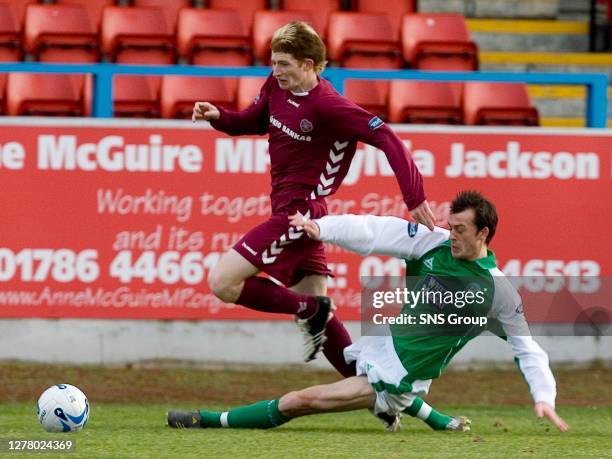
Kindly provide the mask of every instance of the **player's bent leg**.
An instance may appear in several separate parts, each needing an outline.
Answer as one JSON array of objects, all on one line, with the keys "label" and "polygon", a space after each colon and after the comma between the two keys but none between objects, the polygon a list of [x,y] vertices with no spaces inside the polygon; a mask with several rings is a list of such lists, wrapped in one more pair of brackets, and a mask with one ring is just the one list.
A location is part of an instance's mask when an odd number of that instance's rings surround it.
[{"label": "player's bent leg", "polygon": [[301,318],[313,316],[317,312],[319,300],[313,296],[299,294],[277,284],[267,278],[255,276],[260,272],[259,268],[251,263],[233,248],[225,253],[211,272],[208,279],[210,289],[217,297],[226,302],[236,303],[255,310],[263,312],[291,314],[296,315]]},{"label": "player's bent leg", "polygon": [[234,303],[239,297],[243,289],[244,283],[246,279],[256,275],[260,270],[235,250],[231,249],[224,254],[210,272],[208,278],[208,284],[213,294],[223,301],[229,303]]},{"label": "player's bent leg", "polygon": [[355,376],[330,384],[314,386],[302,390],[290,392],[279,399],[279,410],[282,415],[291,418],[320,413],[348,411],[374,407],[376,399],[375,392],[365,376]]}]

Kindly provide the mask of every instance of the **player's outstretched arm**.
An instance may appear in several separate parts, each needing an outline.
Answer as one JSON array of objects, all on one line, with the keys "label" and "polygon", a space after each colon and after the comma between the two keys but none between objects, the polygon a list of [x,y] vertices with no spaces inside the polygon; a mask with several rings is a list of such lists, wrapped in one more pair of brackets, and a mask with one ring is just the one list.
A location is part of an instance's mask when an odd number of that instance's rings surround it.
[{"label": "player's outstretched arm", "polygon": [[198,120],[212,121],[220,119],[220,112],[218,108],[212,104],[208,102],[195,102],[192,115],[192,120],[194,123]]},{"label": "player's outstretched arm", "polygon": [[448,230],[436,227],[432,232],[424,227],[400,218],[390,216],[356,215],[350,214],[327,216],[311,221],[298,214],[289,217],[289,221],[292,226],[304,228],[306,232],[311,238],[334,244],[361,255],[378,254],[410,259],[417,258],[429,250],[445,242],[448,238]]},{"label": "player's outstretched arm", "polygon": [[568,432],[569,428],[568,424],[557,414],[555,410],[552,406],[545,402],[539,402],[534,405],[534,410],[538,418],[546,417],[562,432]]}]

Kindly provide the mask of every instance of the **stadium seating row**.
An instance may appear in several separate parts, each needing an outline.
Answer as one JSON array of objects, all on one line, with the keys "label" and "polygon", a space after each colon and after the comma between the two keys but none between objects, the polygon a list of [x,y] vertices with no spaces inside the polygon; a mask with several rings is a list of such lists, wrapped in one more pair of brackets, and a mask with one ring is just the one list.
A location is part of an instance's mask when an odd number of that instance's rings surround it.
[{"label": "stadium seating row", "polygon": [[[531,105],[525,83],[501,83],[479,82],[455,83],[415,81],[375,81],[347,80],[345,94],[358,104],[392,122],[485,125],[538,125],[538,111]],[[265,78],[219,78],[180,76],[167,76],[161,77],[120,75],[114,78],[114,113],[116,117],[173,118],[190,118],[195,100],[206,100],[229,109],[244,109],[254,100]],[[0,75],[0,96],[0,111],[12,116],[32,115],[49,116],[91,116],[92,84],[90,76],[82,75],[12,73]]]},{"label": "stadium seating row", "polygon": [[[377,2],[359,0],[358,6],[370,5],[366,12],[338,11],[338,1],[312,0],[306,3],[289,0],[283,0],[282,6],[299,10],[261,10],[266,1],[209,0],[211,6],[234,6],[236,9],[213,9],[191,8],[189,0],[133,0],[134,6],[126,7],[114,6],[111,0],[58,0],[58,4],[28,4],[20,14],[12,15],[13,8],[0,0],[0,61],[18,61],[24,59],[24,52],[32,59],[45,62],[97,62],[101,59],[111,62],[149,64],[175,64],[178,57],[185,63],[199,65],[224,65],[241,66],[252,65],[256,58],[260,64],[268,64],[270,39],[276,29],[290,20],[303,20],[312,24],[327,41],[329,58],[337,65],[354,68],[401,68],[405,66],[427,70],[474,70],[478,68],[478,47],[470,38],[463,16],[455,14],[401,14],[400,6],[409,11],[409,2],[396,2],[398,14],[393,15],[377,12]],[[23,29],[18,18],[23,13]]]},{"label": "stadium seating row", "polygon": [[256,10],[265,10],[270,9],[272,2],[278,10],[311,11],[315,17],[316,23],[325,31],[326,20],[330,13],[337,11],[356,11],[360,12],[385,14],[391,17],[395,29],[399,28],[399,20],[403,14],[417,12],[416,0],[387,0],[383,2],[376,0],[311,0],[307,2],[299,0],[158,0],[2,0],[10,9],[16,21],[21,24],[24,19],[26,7],[30,4],[42,3],[47,4],[58,4],[81,5],[87,9],[90,19],[95,24],[100,24],[102,10],[105,6],[122,5],[158,7],[162,10],[171,26],[175,26],[179,9],[187,7],[204,7],[210,9],[238,9],[248,23],[252,22],[253,15]]}]

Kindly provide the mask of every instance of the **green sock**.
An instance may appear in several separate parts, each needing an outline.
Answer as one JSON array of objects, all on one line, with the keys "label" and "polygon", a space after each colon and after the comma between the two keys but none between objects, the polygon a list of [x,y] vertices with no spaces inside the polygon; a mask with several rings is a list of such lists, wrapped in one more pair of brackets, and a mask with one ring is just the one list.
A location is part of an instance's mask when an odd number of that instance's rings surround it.
[{"label": "green sock", "polygon": [[287,422],[291,419],[281,414],[278,408],[278,400],[264,400],[251,405],[235,408],[229,411],[223,412],[200,411],[202,427],[213,428],[225,427],[234,428],[257,428],[264,429],[276,427]]},{"label": "green sock", "polygon": [[415,398],[410,406],[403,411],[413,417],[417,417],[422,420],[435,430],[444,430],[453,417],[444,415],[433,408],[419,397],[415,397]]}]

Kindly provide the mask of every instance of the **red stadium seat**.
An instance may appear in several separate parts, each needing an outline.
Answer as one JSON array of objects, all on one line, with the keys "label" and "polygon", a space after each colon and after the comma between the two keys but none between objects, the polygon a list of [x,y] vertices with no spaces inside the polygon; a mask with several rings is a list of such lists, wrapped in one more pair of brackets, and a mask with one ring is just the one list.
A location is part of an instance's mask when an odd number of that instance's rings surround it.
[{"label": "red stadium seat", "polygon": [[236,100],[237,110],[243,110],[252,104],[255,99],[258,95],[261,88],[266,80],[266,77],[241,77],[238,81]]},{"label": "red stadium seat", "polygon": [[236,94],[237,78],[218,78],[183,76],[171,76],[163,76],[161,87],[160,95],[161,105],[161,113],[163,118],[178,118],[187,119],[191,118],[193,109],[194,102],[199,101],[207,101],[215,105],[230,109],[235,109],[235,98]]},{"label": "red stadium seat", "polygon": [[400,80],[393,80],[390,86],[389,98],[390,122],[396,123],[443,124],[462,124],[463,114],[461,104],[461,83]]},{"label": "red stadium seat", "polygon": [[99,50],[96,29],[91,21],[86,9],[76,5],[39,5],[29,5],[26,12],[24,31],[24,49],[37,60],[47,62],[95,62],[99,60]]},{"label": "red stadium seat", "polygon": [[7,5],[0,3],[0,61],[20,61],[22,57],[20,26],[16,15],[11,8]]},{"label": "red stadium seat", "polygon": [[401,68],[403,64],[398,39],[398,34],[391,29],[391,25],[386,15],[349,12],[337,12],[331,14],[329,24],[329,36],[328,43],[329,57],[343,67],[356,68],[381,68],[396,69]]},{"label": "red stadium seat", "polygon": [[93,114],[93,92],[94,80],[92,74],[85,74],[83,84],[83,95],[84,111],[83,116],[87,117],[91,117]]},{"label": "red stadium seat", "polygon": [[103,8],[106,6],[111,6],[115,5],[115,0],[55,0],[55,4],[72,5],[78,5],[86,8],[89,14],[91,22],[98,31],[101,21]]},{"label": "red stadium seat", "polygon": [[23,23],[24,18],[26,9],[29,4],[34,4],[38,3],[37,0],[1,0],[0,4],[1,3],[8,7],[12,12],[13,16],[20,28]]},{"label": "red stadium seat", "polygon": [[471,125],[510,125],[533,126],[539,125],[539,117],[537,109],[532,105],[527,91],[526,83],[473,82],[466,82],[464,87],[463,100],[465,123]]},{"label": "red stadium seat", "polygon": [[188,63],[198,65],[235,66],[250,66],[253,61],[250,35],[247,27],[242,21],[240,13],[236,10],[210,10],[189,8],[180,10],[177,31],[177,46],[180,54]]},{"label": "red stadium seat", "polygon": [[388,120],[388,108],[389,86],[389,81],[385,80],[353,80],[347,79],[345,82],[345,89],[344,94],[347,98],[368,111],[378,116],[384,120]]},{"label": "red stadium seat", "polygon": [[267,0],[208,0],[207,4],[208,8],[215,9],[233,9],[239,11],[239,12],[243,18],[243,22],[246,26],[249,32],[252,30],[255,12],[258,10],[264,10],[268,8],[268,4]]},{"label": "red stadium seat", "polygon": [[9,73],[6,87],[7,97],[7,115],[14,116],[34,115],[39,116],[83,116],[85,112],[84,100],[84,75],[48,74],[26,73]]},{"label": "red stadium seat", "polygon": [[[296,12],[290,11],[256,11],[253,26],[253,36],[254,56],[258,59],[265,65],[269,64],[270,56],[270,41],[275,31],[282,26],[291,21],[304,21],[314,26],[315,22],[312,13],[301,11]],[[317,33],[322,33],[318,29]]]},{"label": "red stadium seat", "polygon": [[327,36],[328,22],[330,13],[341,10],[341,1],[337,0],[310,0],[306,2],[303,0],[281,0],[281,9],[289,11],[307,11],[313,15],[314,25],[315,29],[322,31],[322,36]]},{"label": "red stadium seat", "polygon": [[161,77],[155,76],[133,75],[118,75],[114,77],[113,86],[113,113],[115,117],[144,118],[158,118],[160,115],[159,98],[159,92],[161,81]]},{"label": "red stadium seat", "polygon": [[366,13],[385,14],[389,17],[393,29],[399,33],[401,25],[401,20],[404,14],[410,13],[414,13],[417,11],[416,4],[416,0],[387,0],[383,1],[379,0],[353,0],[354,6],[351,8],[359,12]]},{"label": "red stadium seat", "polygon": [[7,74],[5,73],[0,73],[0,115],[2,115],[6,113],[6,86]]},{"label": "red stadium seat", "polygon": [[158,8],[136,7],[106,7],[103,11],[101,35],[102,50],[109,61],[121,63],[173,65],[176,60],[176,51],[174,47],[174,36],[162,11]]},{"label": "red stadium seat", "polygon": [[471,39],[463,16],[457,14],[443,13],[435,14],[408,14],[403,17],[402,28],[402,43],[404,59],[409,63],[412,68],[424,70],[456,70],[469,71],[478,69],[478,47]]},{"label": "red stadium seat", "polygon": [[133,5],[137,7],[156,7],[162,10],[168,22],[168,24],[171,30],[175,30],[178,16],[180,8],[187,8],[191,6],[191,0],[133,0]]}]

